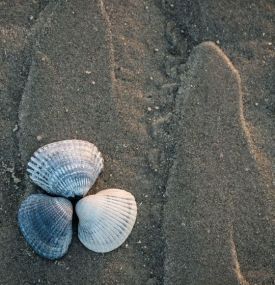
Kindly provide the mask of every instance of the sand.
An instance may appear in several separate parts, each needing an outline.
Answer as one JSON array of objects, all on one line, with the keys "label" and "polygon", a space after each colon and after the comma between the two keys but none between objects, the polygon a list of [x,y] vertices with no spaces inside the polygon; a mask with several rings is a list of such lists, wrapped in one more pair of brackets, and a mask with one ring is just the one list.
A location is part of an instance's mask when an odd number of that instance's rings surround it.
[{"label": "sand", "polygon": [[[247,1],[154,1],[83,1],[24,1],[13,3],[6,1],[0,2],[0,45],[1,49],[0,74],[0,138],[1,142],[0,221],[0,284],[246,284],[271,284],[275,283],[274,260],[274,188],[272,166],[274,162],[274,35],[274,3],[268,0],[253,4]],[[105,167],[91,193],[110,187],[126,189],[135,195],[138,205],[138,218],[132,234],[120,248],[108,254],[97,254],[89,251],[79,242],[75,223],[73,240],[67,255],[59,261],[48,261],[37,256],[28,246],[19,232],[16,215],[21,201],[30,194],[42,191],[31,183],[25,172],[27,160],[37,148],[47,143],[67,138],[85,139],[95,143],[103,153]]]}]

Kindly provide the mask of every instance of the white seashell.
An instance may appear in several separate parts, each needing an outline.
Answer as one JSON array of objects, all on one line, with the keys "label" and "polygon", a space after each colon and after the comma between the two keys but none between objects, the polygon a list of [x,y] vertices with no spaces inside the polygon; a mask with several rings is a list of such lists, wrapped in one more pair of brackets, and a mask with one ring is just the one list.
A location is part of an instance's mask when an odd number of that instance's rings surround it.
[{"label": "white seashell", "polygon": [[61,197],[53,197],[43,194],[32,194],[21,204],[18,215],[18,220],[21,231],[26,240],[36,253],[48,259],[57,259],[62,257],[68,250],[72,237],[72,220],[73,208],[70,201]]},{"label": "white seashell", "polygon": [[80,140],[65,140],[62,141],[51,143],[40,148],[34,153],[29,162],[27,170],[33,182],[49,193],[66,197],[83,196],[87,193],[99,175],[103,168],[103,158],[96,146],[89,142]]},{"label": "white seashell", "polygon": [[78,235],[81,242],[89,249],[96,252],[108,252],[113,250],[120,246],[127,238],[131,232],[136,220],[137,212],[137,208],[135,198],[131,193],[118,189],[107,189],[96,194],[87,196],[79,201],[76,206],[76,212],[79,218]]}]

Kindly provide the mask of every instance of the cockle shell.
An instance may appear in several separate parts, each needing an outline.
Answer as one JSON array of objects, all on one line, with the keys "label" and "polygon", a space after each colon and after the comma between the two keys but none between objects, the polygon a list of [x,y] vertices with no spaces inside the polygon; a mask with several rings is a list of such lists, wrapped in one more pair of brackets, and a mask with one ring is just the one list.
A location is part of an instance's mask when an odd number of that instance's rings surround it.
[{"label": "cockle shell", "polygon": [[20,228],[27,242],[34,250],[37,253],[41,256],[52,260],[60,258],[66,253],[71,242],[72,236],[72,220],[73,208],[70,201],[61,197],[53,197],[43,194],[33,194],[23,201],[19,209],[18,218]]},{"label": "cockle shell", "polygon": [[48,144],[40,148],[34,153],[29,162],[27,170],[33,182],[49,193],[66,197],[83,196],[86,194],[94,183],[103,168],[103,159],[101,154],[98,150],[96,146],[89,142],[80,140],[65,140]]},{"label": "cockle shell", "polygon": [[131,193],[118,189],[109,189],[98,192],[97,194],[87,196],[79,200],[76,206],[76,212],[79,218],[78,235],[81,242],[89,249],[93,251],[102,253],[112,251],[121,245],[127,238],[131,232],[135,222],[137,214],[137,208],[135,198]]}]

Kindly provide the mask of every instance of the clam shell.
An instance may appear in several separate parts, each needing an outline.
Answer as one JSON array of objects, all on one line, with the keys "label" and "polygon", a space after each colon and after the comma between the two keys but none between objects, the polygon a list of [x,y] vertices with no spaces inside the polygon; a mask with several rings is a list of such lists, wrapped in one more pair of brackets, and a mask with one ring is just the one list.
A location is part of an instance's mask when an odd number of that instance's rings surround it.
[{"label": "clam shell", "polygon": [[102,253],[112,251],[121,245],[127,238],[131,232],[135,222],[137,214],[137,208],[135,198],[131,193],[118,189],[106,189],[94,195],[90,195],[78,201],[75,209],[79,219],[78,234],[79,239],[87,248],[93,251]]},{"label": "clam shell", "polygon": [[18,215],[18,220],[21,231],[26,240],[36,253],[43,257],[54,260],[62,257],[67,251],[72,239],[72,220],[73,208],[70,201],[61,197],[52,197],[42,194],[33,194],[23,201],[20,207]]},{"label": "clam shell", "polygon": [[33,182],[49,193],[66,197],[83,196],[87,193],[99,175],[103,168],[103,158],[96,146],[89,142],[80,140],[64,140],[46,145],[40,148],[34,153],[29,162],[27,170]]}]

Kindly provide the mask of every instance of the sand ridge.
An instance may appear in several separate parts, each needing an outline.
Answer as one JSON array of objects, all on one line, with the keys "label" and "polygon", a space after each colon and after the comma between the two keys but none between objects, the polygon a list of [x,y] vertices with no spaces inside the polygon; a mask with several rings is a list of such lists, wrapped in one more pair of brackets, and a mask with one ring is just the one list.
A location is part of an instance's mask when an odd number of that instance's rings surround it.
[{"label": "sand ridge", "polygon": [[[274,208],[270,199],[270,192],[258,170],[257,165],[250,153],[250,149],[243,131],[240,115],[240,78],[238,73],[224,53],[214,43],[206,42],[194,48],[187,63],[187,72],[182,81],[182,85],[185,90],[184,95],[178,96],[177,108],[179,120],[179,124],[175,160],[171,174],[168,181],[168,201],[165,207],[165,218],[167,249],[165,284],[180,284],[184,282],[191,284],[224,284],[224,279],[231,284],[250,284],[246,279],[250,272],[262,272],[262,278],[272,280],[272,238],[274,234],[272,219]],[[253,251],[256,263],[252,261],[249,251]],[[180,247],[183,255],[176,255]]]}]

